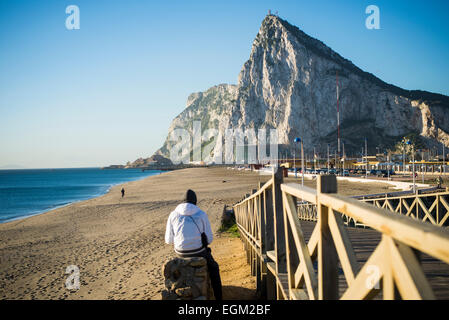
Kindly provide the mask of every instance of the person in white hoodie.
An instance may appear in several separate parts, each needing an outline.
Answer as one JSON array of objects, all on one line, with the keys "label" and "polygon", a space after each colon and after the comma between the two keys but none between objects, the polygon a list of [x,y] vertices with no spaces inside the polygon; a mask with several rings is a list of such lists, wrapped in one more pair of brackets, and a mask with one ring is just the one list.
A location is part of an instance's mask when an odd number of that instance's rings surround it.
[{"label": "person in white hoodie", "polygon": [[207,245],[213,241],[213,236],[209,220],[206,213],[196,206],[197,200],[195,192],[189,189],[186,193],[183,203],[179,204],[173,212],[169,216],[166,227],[165,243],[174,245],[174,249],[178,256],[183,257],[203,257],[206,259],[212,286],[216,300],[222,300],[222,287],[218,263],[212,258],[211,250]]}]

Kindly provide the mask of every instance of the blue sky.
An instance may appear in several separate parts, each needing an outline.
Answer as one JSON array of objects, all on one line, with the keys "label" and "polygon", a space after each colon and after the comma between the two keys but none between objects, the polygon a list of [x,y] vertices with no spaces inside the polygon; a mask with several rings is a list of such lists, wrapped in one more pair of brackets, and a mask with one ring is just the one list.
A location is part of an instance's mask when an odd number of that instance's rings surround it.
[{"label": "blue sky", "polygon": [[[229,1],[172,1],[52,0],[46,1],[0,0],[0,167],[12,164],[27,167],[77,167],[110,165],[149,156],[163,144],[171,120],[183,110],[188,95],[221,83],[235,83],[242,66],[249,56],[252,43],[268,10],[278,11],[280,16],[312,36],[320,40],[364,70],[372,73],[385,81],[407,89],[420,89],[449,95],[449,24],[447,17],[449,2],[445,1]],[[380,30],[365,29],[365,8],[372,3],[380,8]],[[73,3],[80,8],[80,30],[67,30],[65,8]]]}]

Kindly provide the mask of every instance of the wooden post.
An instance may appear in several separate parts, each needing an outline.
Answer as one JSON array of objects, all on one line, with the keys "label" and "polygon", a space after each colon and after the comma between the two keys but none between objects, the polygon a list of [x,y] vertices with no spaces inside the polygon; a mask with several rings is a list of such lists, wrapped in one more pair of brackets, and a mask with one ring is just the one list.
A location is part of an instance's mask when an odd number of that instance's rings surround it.
[{"label": "wooden post", "polygon": [[275,277],[269,269],[267,269],[267,299],[270,300],[275,300],[276,298],[276,279]]},{"label": "wooden post", "polygon": [[[262,300],[267,298],[267,269],[265,260],[266,258],[266,251],[265,244],[266,240],[265,227],[265,192],[262,192],[258,198],[259,210],[259,224],[260,252],[259,269],[260,267],[260,279],[259,296]],[[261,182],[259,182],[259,191],[262,186]]]},{"label": "wooden post", "polygon": [[266,188],[264,199],[265,197],[265,234],[266,242],[265,247],[266,251],[274,250],[274,221],[273,198],[273,193],[272,188],[268,188],[267,190]]},{"label": "wooden post", "polygon": [[260,260],[260,264],[261,280],[259,293],[261,299],[266,299],[268,298],[267,289],[268,288],[267,283],[267,270],[266,261],[264,261],[264,256],[262,256],[262,257]]},{"label": "wooden post", "polygon": [[[246,211],[245,218],[245,228],[246,232],[249,232],[250,228],[250,208],[249,210],[250,203],[249,201],[245,201],[244,203],[245,211]],[[250,241],[251,241],[248,237],[246,240],[246,248],[247,258],[247,262],[251,267],[251,245]],[[247,194],[246,197],[247,198],[251,195]]]},{"label": "wooden post", "polygon": [[272,300],[276,299],[276,279],[275,277],[268,268],[266,264],[269,260],[266,254],[268,250],[269,251],[274,250],[275,247],[274,242],[274,221],[273,198],[273,185],[266,189],[264,193],[264,202],[265,224],[265,253],[264,258],[265,260],[264,267],[267,273],[266,278],[266,294],[268,300]]},{"label": "wooden post", "polygon": [[[248,230],[249,233],[253,238],[250,238],[250,248],[249,246],[250,252],[250,257],[251,275],[254,276],[256,275],[255,265],[254,261],[255,257],[255,251],[253,245],[255,233],[254,234],[255,214],[255,209],[256,211],[254,199],[250,200],[248,200],[249,214],[249,220],[250,222]],[[252,194],[253,194],[257,191],[253,189],[251,193]]]},{"label": "wooden post", "polygon": [[268,270],[267,263],[268,262],[267,251],[274,250],[275,246],[274,233],[274,221],[273,198],[273,186],[269,186],[263,193],[263,199],[262,203],[263,209],[261,212],[263,213],[264,226],[264,230],[262,238],[263,257],[264,261],[262,261],[262,272],[265,276],[265,284],[266,288],[265,290],[267,299],[270,300],[276,299],[276,279],[274,275]]},{"label": "wooden post", "polygon": [[[276,273],[278,276],[282,273],[287,273],[286,257],[285,234],[283,206],[282,196],[282,192],[280,186],[283,182],[283,175],[282,168],[276,167],[273,176],[273,197],[274,219],[274,231],[275,235],[274,239],[276,262]],[[277,299],[282,299],[283,296],[279,289],[280,284],[278,283],[276,287],[277,289]]]},{"label": "wooden post", "polygon": [[439,225],[440,221],[439,213],[440,211],[440,195],[437,195],[436,198],[436,203],[437,201],[436,208],[436,218],[435,220],[437,225]]},{"label": "wooden post", "polygon": [[321,205],[320,198],[321,193],[337,193],[337,181],[335,175],[324,175],[318,177],[317,184],[317,198],[318,220],[320,235],[318,245],[318,298],[321,300],[333,300],[338,299],[338,257],[329,227],[328,222],[328,218],[329,214],[333,214],[328,207]]},{"label": "wooden post", "polygon": [[274,219],[275,242],[276,264],[276,268],[277,274],[282,273],[286,273],[286,256],[285,239],[284,224],[283,209],[282,194],[280,186],[283,182],[282,168],[276,166],[273,176],[273,197]]},{"label": "wooden post", "polygon": [[[258,197],[259,213],[259,236],[261,245],[260,248],[260,254],[261,256],[266,253],[265,242],[266,242],[265,225],[266,224],[265,219],[265,192],[262,192],[260,196]],[[261,188],[261,184],[259,181],[259,189]]]}]

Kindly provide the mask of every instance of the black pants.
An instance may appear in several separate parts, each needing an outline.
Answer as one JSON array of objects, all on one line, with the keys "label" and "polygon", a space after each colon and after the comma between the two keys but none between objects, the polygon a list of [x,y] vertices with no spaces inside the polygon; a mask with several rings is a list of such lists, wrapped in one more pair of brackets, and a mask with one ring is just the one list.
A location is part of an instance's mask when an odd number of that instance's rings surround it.
[{"label": "black pants", "polygon": [[197,254],[189,255],[182,255],[178,254],[179,256],[184,257],[202,257],[206,259],[208,268],[209,275],[214,293],[215,299],[221,301],[222,299],[222,285],[220,276],[219,271],[219,266],[217,262],[213,259],[210,248],[205,248],[207,249]]}]

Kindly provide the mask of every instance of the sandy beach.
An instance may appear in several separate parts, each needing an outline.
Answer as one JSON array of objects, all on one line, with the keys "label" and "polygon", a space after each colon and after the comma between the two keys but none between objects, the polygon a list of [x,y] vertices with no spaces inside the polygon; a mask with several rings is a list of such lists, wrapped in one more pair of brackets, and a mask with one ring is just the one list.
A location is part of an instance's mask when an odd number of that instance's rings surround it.
[{"label": "sandy beach", "polygon": [[[190,188],[197,192],[198,206],[208,214],[216,237],[211,247],[221,270],[225,299],[255,299],[255,283],[249,272],[240,239],[218,234],[224,205],[231,205],[240,199],[260,182],[266,182],[270,177],[246,171],[228,170],[224,168],[196,168],[168,172],[142,180],[115,186],[107,194],[97,198],[73,204],[47,213],[0,225],[0,299],[160,299],[160,291],[163,287],[162,266],[166,260],[173,256],[172,247],[164,243],[164,236],[166,220],[171,211],[179,204],[186,190]],[[382,192],[390,189],[383,183],[359,184],[339,182],[339,193],[352,195]],[[80,289],[75,291],[66,290],[65,283],[68,276],[65,269],[71,265],[77,265],[80,271]],[[120,190],[123,186],[126,190],[125,198],[121,198]],[[315,181],[306,181],[307,186],[314,187]]]}]

